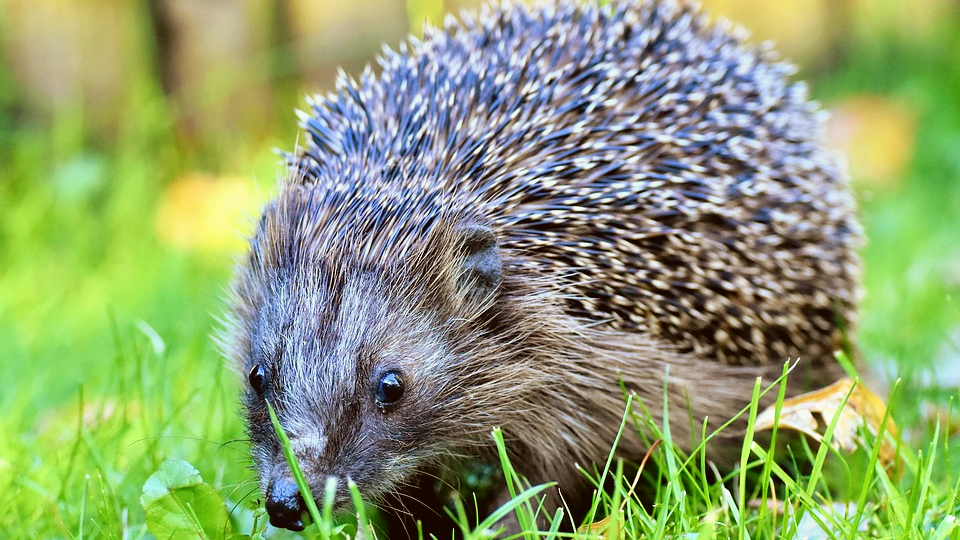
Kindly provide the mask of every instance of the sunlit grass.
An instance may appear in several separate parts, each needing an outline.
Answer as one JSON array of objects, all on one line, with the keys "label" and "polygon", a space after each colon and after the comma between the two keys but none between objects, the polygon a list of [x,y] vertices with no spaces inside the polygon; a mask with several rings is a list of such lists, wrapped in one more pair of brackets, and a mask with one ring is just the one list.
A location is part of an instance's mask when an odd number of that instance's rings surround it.
[{"label": "sunlit grass", "polygon": [[[492,433],[512,499],[475,526],[465,501],[455,501],[454,509],[446,509],[458,524],[462,538],[474,540],[504,537],[501,519],[514,515],[522,537],[547,539],[572,537],[613,539],[620,538],[864,538],[935,539],[955,538],[960,532],[956,522],[958,480],[948,473],[934,474],[942,448],[939,430],[935,429],[930,442],[918,452],[902,447],[900,455],[907,473],[899,482],[899,465],[880,460],[881,438],[866,446],[862,455],[845,455],[825,444],[814,448],[803,446],[791,461],[775,455],[776,442],[770,441],[766,447],[752,437],[761,392],[778,393],[777,409],[784,401],[784,387],[777,382],[769,388],[756,387],[751,404],[742,412],[750,418],[739,467],[723,475],[705,459],[702,446],[687,455],[674,446],[669,430],[661,430],[633,408],[632,397],[628,397],[620,435],[633,431],[656,440],[648,456],[652,468],[646,475],[614,458],[614,449],[600,470],[590,476],[595,487],[591,509],[584,521],[576,521],[561,508],[550,514],[543,506],[544,496],[554,485],[529,486],[513,468],[500,430]],[[362,528],[368,538],[377,535],[378,528],[369,520],[370,510],[351,484],[357,518],[334,522],[331,511],[333,485],[329,485],[320,510],[311,510],[315,524],[302,533],[308,538],[354,538]],[[824,440],[830,442],[840,414],[826,420]],[[282,440],[295,477],[299,472],[287,440]],[[784,462],[800,462],[801,474]],[[859,494],[853,497],[836,496],[837,491]]]}]

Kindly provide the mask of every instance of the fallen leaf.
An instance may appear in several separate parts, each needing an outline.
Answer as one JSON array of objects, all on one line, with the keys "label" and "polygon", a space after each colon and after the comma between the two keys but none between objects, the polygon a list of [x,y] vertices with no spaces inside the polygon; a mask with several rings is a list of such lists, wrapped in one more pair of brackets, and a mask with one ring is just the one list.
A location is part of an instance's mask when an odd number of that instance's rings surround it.
[{"label": "fallen leaf", "polygon": [[[832,447],[851,453],[860,447],[869,448],[873,441],[864,440],[862,426],[875,436],[880,432],[886,413],[886,403],[861,384],[847,377],[827,387],[784,400],[776,426],[799,431],[818,441],[824,440],[821,430],[839,413],[831,441]],[[898,430],[892,419],[888,417],[886,425],[886,435],[881,443],[879,459],[886,469],[899,475],[900,464],[893,441],[897,440]],[[773,429],[776,410],[774,406],[769,406],[757,416],[756,430]]]},{"label": "fallen leaf", "polygon": [[622,511],[617,514],[608,516],[598,521],[589,524],[585,524],[578,528],[578,533],[583,534],[597,535],[602,540],[622,540],[624,536],[621,526],[624,517]]}]

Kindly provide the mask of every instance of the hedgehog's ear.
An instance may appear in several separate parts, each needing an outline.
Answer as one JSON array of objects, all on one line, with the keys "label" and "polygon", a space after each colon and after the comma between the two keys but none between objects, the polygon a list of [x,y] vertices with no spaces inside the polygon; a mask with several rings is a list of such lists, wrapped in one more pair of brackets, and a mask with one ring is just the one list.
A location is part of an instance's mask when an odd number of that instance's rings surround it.
[{"label": "hedgehog's ear", "polygon": [[455,236],[459,244],[461,270],[457,281],[456,288],[459,294],[466,298],[485,298],[497,291],[502,283],[502,260],[495,233],[490,227],[472,224],[458,226]]}]

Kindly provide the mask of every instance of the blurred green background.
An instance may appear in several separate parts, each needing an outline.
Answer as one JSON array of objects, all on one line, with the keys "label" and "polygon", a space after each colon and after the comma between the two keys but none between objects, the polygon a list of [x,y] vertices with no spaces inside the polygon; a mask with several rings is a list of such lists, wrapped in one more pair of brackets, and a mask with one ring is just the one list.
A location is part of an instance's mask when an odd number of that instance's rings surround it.
[{"label": "blurred green background", "polygon": [[[275,149],[291,149],[299,138],[294,113],[306,94],[331,90],[339,66],[356,75],[386,43],[393,47],[423,23],[480,2],[439,0],[345,2],[322,0],[0,0],[0,421],[0,529],[38,537],[73,537],[85,526],[88,535],[112,537],[143,530],[137,499],[144,480],[167,457],[187,458],[235,503],[253,492],[237,405],[237,378],[223,362],[211,340],[234,259],[243,250],[243,235],[282,175]],[[884,394],[883,381],[906,378],[897,419],[916,442],[938,421],[954,438],[959,419],[950,406],[960,384],[960,8],[958,0],[786,0],[759,3],[748,0],[711,0],[708,7],[749,27],[755,42],[772,38],[783,55],[796,62],[814,97],[833,112],[826,129],[829,143],[848,159],[870,243],[864,248],[866,293],[858,342]]]}]

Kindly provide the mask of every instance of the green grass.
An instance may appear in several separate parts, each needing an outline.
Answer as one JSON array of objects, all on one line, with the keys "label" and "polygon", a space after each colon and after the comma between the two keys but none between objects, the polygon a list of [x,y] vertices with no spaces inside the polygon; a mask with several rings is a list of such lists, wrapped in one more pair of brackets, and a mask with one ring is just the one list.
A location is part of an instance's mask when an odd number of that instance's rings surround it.
[{"label": "green grass", "polygon": [[[235,533],[259,535],[265,518],[253,508],[258,495],[238,412],[238,381],[209,340],[230,274],[232,253],[182,251],[157,241],[153,225],[159,194],[176,176],[199,167],[219,173],[252,175],[267,193],[278,172],[272,147],[289,148],[295,139],[291,114],[274,140],[250,142],[233,133],[201,155],[187,147],[174,130],[175,111],[147,77],[118,106],[119,127],[112,137],[93,134],[77,110],[65,109],[48,118],[33,116],[18,106],[24,97],[0,65],[0,374],[0,538],[149,538],[141,497],[145,482],[169,459],[187,460],[224,501]],[[846,95],[870,91],[914,103],[919,120],[915,157],[901,186],[892,190],[861,190],[862,219],[871,242],[864,248],[866,296],[858,342],[866,359],[904,377],[893,412],[907,439],[901,449],[905,472],[901,479],[892,478],[871,459],[872,449],[844,461],[834,456],[798,478],[777,466],[762,447],[746,445],[738,475],[750,473],[777,482],[790,510],[785,516],[745,504],[769,492],[753,492],[736,475],[720,483],[705,460],[677,453],[667,436],[651,457],[659,475],[653,478],[655,505],[626,504],[619,530],[634,538],[797,538],[796,529],[812,522],[833,523],[834,538],[960,538],[950,519],[960,511],[960,447],[957,435],[957,389],[923,381],[938,358],[960,359],[960,63],[960,28],[946,28],[927,43],[860,42],[841,66],[813,82],[814,95],[828,104]],[[617,488],[597,494],[598,516],[632,498],[633,476],[614,460],[602,471]],[[850,514],[838,514],[823,503],[857,501]],[[307,537],[335,532],[332,525],[306,530]],[[929,409],[939,407],[942,423],[934,422]],[[538,495],[516,483],[522,498]],[[515,504],[522,513],[534,510],[519,499]],[[827,475],[832,483],[809,481]]]},{"label": "green grass", "polygon": [[[592,476],[595,489],[592,508],[584,524],[595,524],[590,533],[580,533],[581,537],[628,538],[864,538],[931,539],[957,538],[960,533],[955,514],[957,479],[935,484],[935,479],[951,475],[934,474],[941,449],[939,431],[935,429],[931,440],[917,455],[905,450],[906,481],[899,485],[889,477],[890,464],[879,462],[880,439],[865,447],[861,460],[850,459],[825,444],[787,460],[813,464],[803,476],[784,467],[784,456],[775,457],[774,442],[765,448],[752,438],[760,392],[777,392],[782,403],[785,388],[776,383],[768,389],[755,388],[754,399],[745,411],[751,423],[744,441],[740,467],[723,477],[707,465],[702,446],[686,456],[674,446],[671,435],[637,414],[628,396],[621,432],[637,429],[642,437],[648,428],[658,442],[649,455],[655,474],[645,477],[626,471],[623,463],[615,460],[612,451],[602,470]],[[542,507],[543,493],[553,485],[530,486],[512,469],[501,433],[493,433],[513,500],[476,526],[472,527],[463,503],[458,503],[454,514],[464,539],[483,540],[500,536],[499,518],[515,513],[523,536],[548,539],[570,537],[563,529],[571,523],[562,508],[551,514]],[[356,519],[339,522],[331,521],[330,508],[334,486],[328,486],[321,510],[310,508],[316,525],[303,534],[309,538],[352,538],[362,527],[369,538],[375,532],[355,486],[351,486],[359,512]],[[274,427],[283,442],[288,459],[301,486],[305,484],[281,429],[274,417]],[[857,490],[852,497],[834,498],[830,489],[845,482]],[[638,482],[647,483],[653,499],[641,505],[636,489]],[[838,416],[826,419],[825,441],[830,441]],[[845,481],[837,481],[838,471]]]}]

